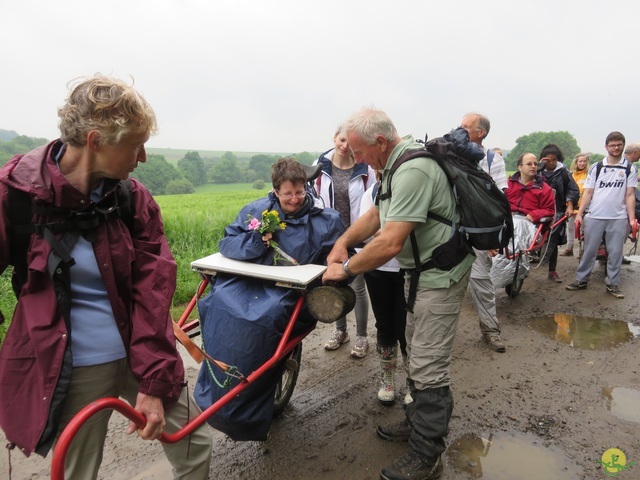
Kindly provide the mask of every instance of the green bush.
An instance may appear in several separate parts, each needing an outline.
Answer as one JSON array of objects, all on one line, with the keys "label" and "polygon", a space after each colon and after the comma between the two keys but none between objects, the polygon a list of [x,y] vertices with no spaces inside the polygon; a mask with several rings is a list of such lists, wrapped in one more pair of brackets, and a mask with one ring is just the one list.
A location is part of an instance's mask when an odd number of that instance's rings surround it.
[{"label": "green bush", "polygon": [[194,193],[195,190],[193,184],[188,180],[184,178],[181,179],[171,180],[167,185],[165,189],[165,194],[169,195],[184,194],[189,194]]}]

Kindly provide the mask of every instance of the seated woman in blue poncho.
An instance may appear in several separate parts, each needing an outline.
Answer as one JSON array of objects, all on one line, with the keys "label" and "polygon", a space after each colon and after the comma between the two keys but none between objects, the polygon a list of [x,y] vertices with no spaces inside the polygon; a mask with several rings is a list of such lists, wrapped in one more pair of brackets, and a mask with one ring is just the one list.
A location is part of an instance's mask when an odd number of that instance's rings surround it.
[{"label": "seated woman in blue poncho", "polygon": [[[225,234],[219,245],[219,251],[228,258],[268,265],[290,265],[269,243],[272,238],[280,249],[301,264],[325,264],[326,257],[337,239],[345,230],[339,213],[334,209],[316,207],[313,197],[305,190],[306,174],[301,165],[293,159],[285,158],[277,161],[272,168],[273,190],[265,197],[250,203],[241,210],[233,223],[225,228]],[[214,358],[236,367],[246,376],[255,370],[274,354],[300,293],[289,289],[275,286],[274,282],[219,273],[212,281],[211,292],[199,302],[200,321],[205,351]],[[235,440],[265,440],[271,424],[275,387],[284,367],[284,361],[281,366],[266,373],[257,381],[208,419],[211,425]],[[222,384],[224,375],[206,361],[202,364],[195,390],[195,400],[201,408],[206,409],[229,391],[219,387],[212,375]],[[276,211],[284,229],[279,228],[272,233],[261,234],[255,227],[265,212]],[[313,328],[315,321],[304,308],[294,328],[294,335]]]}]

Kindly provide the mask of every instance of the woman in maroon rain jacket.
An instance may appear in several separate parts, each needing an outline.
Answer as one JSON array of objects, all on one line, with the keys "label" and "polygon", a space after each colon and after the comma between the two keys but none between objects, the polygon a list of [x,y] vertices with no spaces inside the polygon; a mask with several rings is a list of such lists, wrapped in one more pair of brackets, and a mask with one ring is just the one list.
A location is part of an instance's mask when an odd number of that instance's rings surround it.
[{"label": "woman in maroon rain jacket", "polygon": [[[130,423],[128,433],[136,431],[144,439],[159,439],[164,427],[175,432],[192,415],[200,413],[184,387],[184,368],[176,348],[169,308],[175,288],[176,264],[165,237],[158,206],[142,183],[127,179],[138,163],[146,160],[144,144],[156,129],[155,114],[147,102],[128,84],[100,75],[77,84],[59,112],[61,139],[12,159],[0,170],[0,273],[13,264],[17,302],[10,327],[0,350],[0,424],[11,446],[17,446],[27,456],[34,452],[45,456],[66,424],[82,407],[99,398],[124,396],[148,420],[144,429]],[[65,478],[96,478],[110,412],[92,417],[92,425],[85,424],[72,443],[65,464]],[[207,478],[212,440],[203,426],[189,438],[172,445],[163,445],[178,478]],[[39,226],[38,232],[21,237],[19,225]],[[128,214],[117,202],[128,198]],[[26,202],[15,201],[22,195]]]}]

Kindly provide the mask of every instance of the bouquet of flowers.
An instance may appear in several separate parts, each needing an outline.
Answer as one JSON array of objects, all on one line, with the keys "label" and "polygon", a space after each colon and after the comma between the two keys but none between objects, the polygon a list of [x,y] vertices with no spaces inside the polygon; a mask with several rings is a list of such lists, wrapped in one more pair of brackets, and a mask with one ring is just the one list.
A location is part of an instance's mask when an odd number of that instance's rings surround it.
[{"label": "bouquet of flowers", "polygon": [[[278,210],[264,210],[262,213],[261,221],[250,215],[247,221],[249,229],[257,232],[262,235],[269,233],[273,234],[276,230],[284,230],[286,227],[286,223],[280,221]],[[289,262],[293,265],[298,265],[298,262],[279,248],[276,242],[272,238],[269,241],[269,246],[275,250],[276,254],[274,257],[274,265],[278,263],[278,261],[283,259]]]}]

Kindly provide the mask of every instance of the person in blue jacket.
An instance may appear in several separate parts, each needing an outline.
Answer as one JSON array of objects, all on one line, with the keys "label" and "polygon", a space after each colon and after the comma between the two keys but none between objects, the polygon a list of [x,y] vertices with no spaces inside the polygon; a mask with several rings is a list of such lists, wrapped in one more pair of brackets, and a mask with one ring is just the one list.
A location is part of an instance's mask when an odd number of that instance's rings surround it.
[{"label": "person in blue jacket", "polygon": [[[345,230],[339,212],[330,208],[321,208],[314,204],[314,199],[305,189],[306,175],[301,165],[293,159],[285,158],[277,161],[272,168],[273,191],[241,209],[234,222],[225,228],[225,234],[219,245],[220,254],[232,259],[268,265],[280,264],[282,256],[270,244],[271,239],[277,243],[278,248],[302,264],[325,264],[326,257],[337,239]],[[246,376],[255,370],[272,356],[277,347],[300,293],[260,279],[219,273],[212,281],[211,292],[198,303],[205,351],[213,358],[234,366]],[[280,366],[268,372],[207,420],[210,424],[234,440],[265,440],[271,424],[275,387],[284,367],[283,361]],[[217,385],[225,380],[221,372],[205,361],[200,371],[194,394],[197,404],[204,410],[229,391]],[[285,228],[271,233],[260,234],[253,226],[262,218],[263,212],[276,210]],[[300,315],[293,330],[294,335],[313,328],[316,322],[304,308]]]}]

